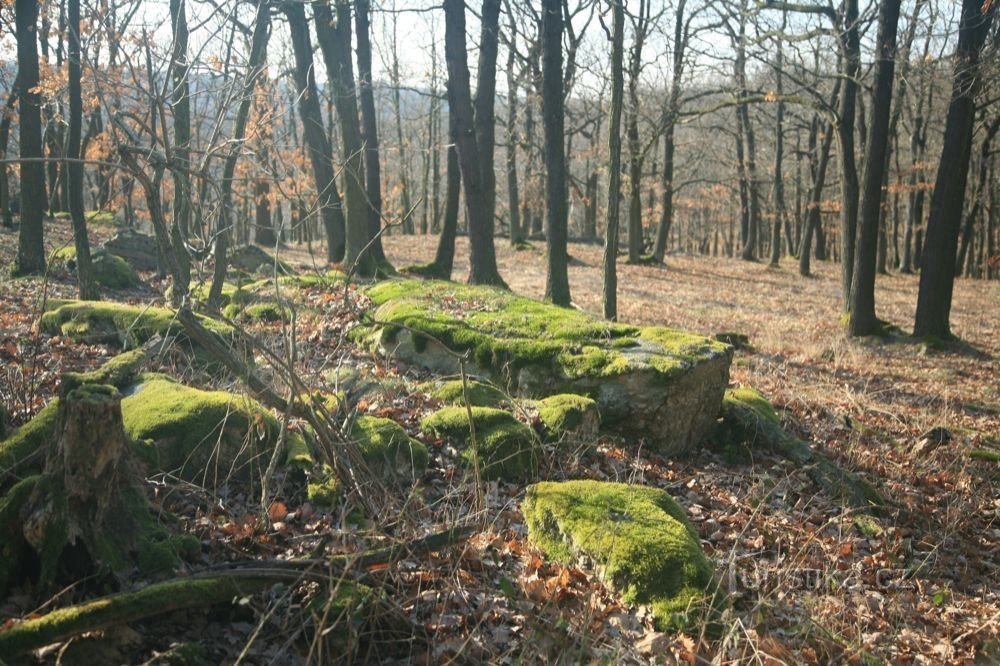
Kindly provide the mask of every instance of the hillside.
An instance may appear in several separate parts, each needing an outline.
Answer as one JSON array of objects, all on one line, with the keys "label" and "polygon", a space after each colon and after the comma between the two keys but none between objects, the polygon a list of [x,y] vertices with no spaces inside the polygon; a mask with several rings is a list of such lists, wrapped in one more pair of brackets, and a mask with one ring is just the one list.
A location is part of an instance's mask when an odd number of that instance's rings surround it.
[{"label": "hillside", "polygon": [[[325,509],[305,500],[303,486],[289,470],[273,478],[277,494],[267,508],[238,480],[214,476],[193,485],[161,474],[144,483],[157,506],[178,516],[176,528],[199,538],[201,554],[157,580],[182,577],[223,562],[348,554],[466,524],[475,530],[460,546],[421,553],[364,572],[385,594],[355,637],[360,659],[437,664],[445,660],[649,663],[653,659],[686,663],[957,663],[1000,656],[1000,600],[995,582],[1000,565],[1000,445],[999,284],[958,279],[951,325],[962,342],[934,347],[899,334],[887,339],[846,340],[840,327],[839,274],[837,265],[816,261],[814,278],[800,278],[791,263],[779,269],[728,259],[674,255],[662,267],[619,266],[619,310],[624,323],[669,326],[707,335],[723,332],[745,333],[751,347],[735,352],[730,384],[758,389],[774,403],[785,429],[872,483],[891,502],[888,512],[875,518],[847,509],[816,486],[804,470],[768,451],[710,446],[674,461],[647,452],[642,442],[604,435],[574,450],[545,449],[541,477],[620,481],[665,489],[683,506],[726,594],[721,616],[675,633],[655,631],[649,609],[623,604],[584,561],[567,567],[547,560],[528,541],[520,508],[525,484],[503,481],[476,483],[462,472],[454,449],[420,429],[420,419],[441,404],[419,387],[430,378],[424,370],[374,357],[344,339],[367,302],[351,287],[303,284],[297,326],[299,377],[316,389],[333,367],[350,368],[377,383],[344,411],[393,419],[430,450],[428,470],[395,505],[399,515],[364,515],[363,501]],[[251,596],[238,609],[197,611],[199,631],[180,615],[141,622],[69,643],[67,655],[100,649],[111,661],[161,663],[194,644],[208,663],[233,662],[242,652],[249,663],[301,663],[320,654],[311,628],[336,623],[308,612],[314,590],[307,583],[296,594]],[[57,394],[59,373],[93,368],[118,351],[104,344],[79,344],[38,331],[39,297],[70,297],[74,277],[54,274],[51,280],[24,279],[0,284],[0,356],[5,364],[0,386],[4,406],[18,426]],[[545,258],[541,247],[516,252],[497,240],[499,270],[515,292],[539,298],[544,288]],[[571,244],[570,280],[575,304],[589,313],[600,312],[601,248]],[[893,274],[878,280],[879,317],[910,329],[918,278]],[[149,370],[163,370],[199,386],[244,390],[230,377],[209,374],[169,352],[148,361]],[[385,239],[386,255],[399,267],[432,259],[436,237],[391,236]],[[138,304],[162,303],[160,281],[143,272],[147,287],[107,294],[117,300]],[[0,602],[0,619],[27,614],[35,607],[26,581]],[[252,332],[279,350],[281,322],[246,324]],[[302,248],[289,248],[279,256],[304,272],[312,263]],[[67,222],[47,224],[47,242],[58,244],[71,239]],[[17,236],[0,230],[0,261],[9,264]],[[458,239],[456,278],[465,277],[466,239]],[[81,586],[58,600],[79,602],[95,594]],[[149,581],[136,573],[125,582],[128,589]],[[110,231],[94,227],[95,241]]]}]

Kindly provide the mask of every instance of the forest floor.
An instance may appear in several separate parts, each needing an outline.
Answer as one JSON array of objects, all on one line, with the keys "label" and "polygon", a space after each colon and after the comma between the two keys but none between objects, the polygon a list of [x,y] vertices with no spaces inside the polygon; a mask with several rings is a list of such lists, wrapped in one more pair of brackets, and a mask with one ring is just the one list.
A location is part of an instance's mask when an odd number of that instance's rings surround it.
[{"label": "forest floor", "polygon": [[[405,560],[384,575],[386,594],[414,639],[404,647],[386,648],[363,634],[359,659],[420,663],[539,661],[565,663],[598,660],[627,663],[988,663],[1000,660],[1000,333],[1000,282],[956,281],[951,327],[962,342],[934,347],[899,333],[887,339],[847,340],[840,324],[839,265],[814,261],[814,278],[801,278],[790,258],[779,268],[722,258],[669,256],[664,267],[619,265],[619,315],[623,322],[671,326],[705,334],[731,330],[748,336],[753,349],[736,353],[730,383],[758,389],[775,403],[786,429],[872,482],[894,505],[890,517],[863,518],[823,494],[800,468],[765,451],[736,462],[707,447],[677,461],[646,453],[638,443],[609,438],[572,456],[547,459],[545,477],[618,480],[663,487],[686,508],[731,602],[717,623],[674,636],[655,632],[647,609],[623,606],[586,568],[548,564],[528,543],[518,506],[524,487],[495,481],[482,488],[485,510],[472,514],[474,490],[456,469],[454,452],[419,433],[419,419],[436,404],[426,396],[394,388],[367,398],[358,410],[395,419],[431,448],[431,467],[410,498],[419,510],[351,525],[344,512],[322,512],[289,486],[263,522],[252,493],[218,487],[194,488],[157,479],[148,482],[185,528],[202,538],[204,564],[228,560],[286,558],[312,552],[319,544],[336,553],[382,544],[388,522],[397,535],[419,536],[464,521],[479,526],[465,546]],[[274,611],[273,599],[256,599],[239,611],[199,613],[200,630],[183,616],[135,624],[126,636],[115,634],[118,661],[164,663],[182,642],[202,642],[209,663],[234,662],[242,652],[245,663],[302,663],[303,620],[289,607]],[[103,345],[78,345],[36,332],[41,281],[19,280],[0,284],[0,396],[19,424],[55,395],[60,372],[93,367],[116,352]],[[315,377],[335,363],[357,364],[374,376],[414,383],[427,375],[344,347],[342,337],[355,315],[340,296],[316,287],[306,297],[316,308],[299,322],[304,378]],[[497,239],[499,271],[517,293],[541,297],[545,278],[544,246],[518,251]],[[601,312],[601,247],[572,244],[570,279],[575,305],[594,314]],[[919,278],[892,274],[878,277],[876,301],[880,318],[910,330]],[[430,261],[436,237],[386,237],[386,254],[397,267]],[[27,584],[0,603],[0,622],[38,608]],[[162,284],[146,273],[148,288],[113,294],[119,300],[147,303],[159,300]],[[11,265],[17,235],[0,229],[0,265]],[[72,295],[72,276],[54,276],[45,287],[51,295]],[[48,244],[72,242],[67,222],[47,226]],[[312,263],[304,248],[290,248],[280,256],[303,269]],[[456,279],[467,274],[468,242],[458,239]],[[51,662],[59,652],[50,650],[41,656]]]}]

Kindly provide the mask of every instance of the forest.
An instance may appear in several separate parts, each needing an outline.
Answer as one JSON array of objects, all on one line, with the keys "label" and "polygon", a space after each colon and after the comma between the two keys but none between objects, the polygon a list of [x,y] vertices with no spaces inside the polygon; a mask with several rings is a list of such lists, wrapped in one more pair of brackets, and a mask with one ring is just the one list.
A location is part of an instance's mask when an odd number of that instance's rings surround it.
[{"label": "forest", "polygon": [[47,0],[4,0],[0,5],[0,664],[614,663],[765,664],[993,663],[1000,656],[1000,119],[1000,4],[994,0],[531,0]]}]

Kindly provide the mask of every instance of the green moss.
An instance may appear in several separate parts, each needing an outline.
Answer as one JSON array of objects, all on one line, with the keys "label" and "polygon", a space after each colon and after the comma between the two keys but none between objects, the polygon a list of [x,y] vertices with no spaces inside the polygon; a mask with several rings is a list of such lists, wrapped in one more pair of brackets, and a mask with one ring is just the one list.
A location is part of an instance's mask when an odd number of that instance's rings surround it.
[{"label": "green moss", "polygon": [[[530,480],[537,474],[538,445],[531,429],[519,422],[510,414],[502,410],[486,407],[471,407],[481,472],[485,479]],[[471,442],[471,431],[467,409],[463,407],[447,407],[424,418],[421,424],[424,431],[447,440],[461,447],[461,457],[468,464],[472,464],[477,454]]]},{"label": "green moss", "polygon": [[977,449],[970,451],[969,455],[973,458],[994,462],[1000,462],[1000,452],[987,449]]},{"label": "green moss", "polygon": [[39,481],[40,476],[34,475],[25,478],[15,484],[4,494],[0,495],[0,597],[5,596],[12,581],[20,578],[20,572],[30,548],[23,536],[21,528],[21,513]]},{"label": "green moss", "polygon": [[244,305],[232,303],[224,308],[223,315],[231,319],[241,319],[258,322],[272,322],[290,319],[291,313],[289,308],[273,301],[262,301]]},{"label": "green moss", "polygon": [[145,534],[138,539],[135,550],[135,561],[140,571],[145,574],[167,573],[179,567],[182,561],[195,561],[201,554],[201,544],[198,538],[190,534],[169,535],[160,529],[152,533]]},{"label": "green moss", "polygon": [[280,427],[276,419],[253,399],[221,391],[204,391],[186,386],[162,377],[153,377],[138,385],[137,390],[122,401],[122,412],[126,432],[133,441],[141,459],[157,470],[180,470],[183,476],[190,478],[206,469],[213,459],[224,474],[242,467],[277,443]]},{"label": "green moss", "polygon": [[8,438],[0,443],[0,489],[9,480],[30,473],[40,471],[44,462],[42,448],[55,434],[58,412],[58,399],[54,399]]},{"label": "green moss", "polygon": [[[136,287],[141,284],[141,280],[133,268],[123,259],[100,248],[93,248],[91,254],[93,277],[99,286],[112,289],[124,289]],[[75,274],[76,270],[76,248],[72,245],[55,250],[48,259],[50,268],[68,271]]]},{"label": "green moss", "polygon": [[100,385],[109,385],[121,389],[131,384],[137,377],[139,368],[145,357],[145,352],[139,349],[124,352],[113,357],[97,369],[81,373],[67,373],[64,377],[64,381],[77,385],[89,384]]},{"label": "green moss", "polygon": [[307,496],[310,501],[319,506],[327,508],[334,506],[340,498],[342,491],[342,484],[331,468],[323,464],[322,469],[311,478],[307,486]]},{"label": "green moss", "polygon": [[[688,368],[705,355],[728,353],[727,345],[701,337],[664,328],[644,328],[595,320],[581,312],[514,295],[505,290],[437,281],[395,280],[376,284],[366,292],[376,306],[375,320],[388,324],[380,329],[380,343],[390,348],[399,331],[405,328],[414,333],[419,351],[420,336],[437,339],[449,348],[459,352],[468,351],[478,367],[501,376],[507,371],[533,365],[548,367],[570,380],[583,377],[616,377],[628,371],[630,363],[623,349],[649,347],[646,357],[656,368],[668,373]],[[364,337],[366,329],[359,329],[353,336]],[[661,349],[643,345],[643,341],[659,345]]]},{"label": "green moss", "polygon": [[550,437],[559,439],[567,435],[575,434],[589,436],[595,435],[599,424],[599,416],[597,403],[588,397],[572,394],[558,394],[539,401],[538,405],[538,414]]},{"label": "green moss", "polygon": [[[184,336],[184,329],[172,311],[164,308],[131,306],[119,303],[74,301],[42,314],[39,325],[43,332],[53,335],[62,335],[80,343],[92,343],[99,342],[125,344],[133,347],[140,346],[156,335]],[[231,339],[235,334],[231,326],[200,316],[199,322],[207,329],[227,339]]]},{"label": "green moss", "polygon": [[757,391],[751,388],[736,388],[725,391],[723,406],[731,405],[748,408],[760,418],[765,419],[772,424],[780,425],[780,418],[770,401]]},{"label": "green moss", "polygon": [[699,544],[697,536],[681,509],[666,492],[655,488],[586,480],[580,481],[538,483],[528,488],[522,508],[529,531],[529,539],[550,557],[566,564],[574,564],[582,554],[593,560],[602,579],[628,603],[650,604],[657,625],[661,630],[680,627],[690,621],[691,611],[706,594],[712,583],[712,569]]},{"label": "green moss", "polygon": [[494,385],[476,380],[468,380],[468,390],[467,394],[461,378],[445,382],[437,387],[429,387],[429,394],[434,398],[443,402],[464,405],[467,401],[471,406],[490,407],[496,407],[509,401],[507,395]]},{"label": "green moss", "polygon": [[352,429],[352,437],[372,471],[386,478],[393,477],[412,482],[422,475],[428,464],[428,451],[422,443],[409,437],[404,429],[392,419],[367,416],[359,416],[355,419]]}]

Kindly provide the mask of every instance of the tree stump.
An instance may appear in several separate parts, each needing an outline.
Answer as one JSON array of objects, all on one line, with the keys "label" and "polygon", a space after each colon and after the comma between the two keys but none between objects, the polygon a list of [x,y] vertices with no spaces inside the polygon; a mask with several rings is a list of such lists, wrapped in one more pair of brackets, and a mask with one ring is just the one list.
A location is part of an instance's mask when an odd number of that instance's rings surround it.
[{"label": "tree stump", "polygon": [[43,591],[51,587],[62,573],[76,576],[118,571],[127,566],[138,529],[137,510],[146,511],[144,499],[133,483],[130,474],[128,440],[123,427],[120,393],[114,387],[101,384],[80,384],[66,377],[60,399],[56,435],[47,446],[45,467],[21,513],[23,537],[38,555],[40,566],[38,588]]}]

